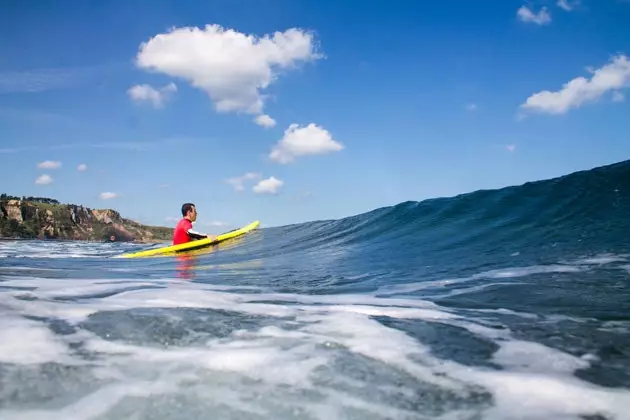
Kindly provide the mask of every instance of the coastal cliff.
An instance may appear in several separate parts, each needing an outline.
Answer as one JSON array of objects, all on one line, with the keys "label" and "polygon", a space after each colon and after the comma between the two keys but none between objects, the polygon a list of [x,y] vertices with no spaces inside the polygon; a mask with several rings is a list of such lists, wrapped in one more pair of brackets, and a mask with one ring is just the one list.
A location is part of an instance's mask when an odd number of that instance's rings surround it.
[{"label": "coastal cliff", "polygon": [[167,227],[149,226],[124,218],[117,211],[110,209],[91,209],[83,206],[71,204],[61,204],[55,199],[36,197],[18,197],[1,194],[0,199],[0,238],[27,239],[55,239],[101,241],[110,241],[158,242],[171,239],[173,230]]}]

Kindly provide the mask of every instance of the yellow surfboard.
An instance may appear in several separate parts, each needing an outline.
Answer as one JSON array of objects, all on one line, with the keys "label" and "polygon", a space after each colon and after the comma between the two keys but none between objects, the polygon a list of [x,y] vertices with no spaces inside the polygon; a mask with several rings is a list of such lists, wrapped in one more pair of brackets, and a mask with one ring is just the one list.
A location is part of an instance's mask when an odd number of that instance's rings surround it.
[{"label": "yellow surfboard", "polygon": [[226,240],[241,236],[259,227],[260,221],[255,221],[245,226],[219,235],[213,240],[206,238],[177,245],[173,245],[157,248],[131,253],[123,254],[117,257],[119,258],[135,258],[152,256],[173,254],[196,250],[212,246],[222,242]]}]

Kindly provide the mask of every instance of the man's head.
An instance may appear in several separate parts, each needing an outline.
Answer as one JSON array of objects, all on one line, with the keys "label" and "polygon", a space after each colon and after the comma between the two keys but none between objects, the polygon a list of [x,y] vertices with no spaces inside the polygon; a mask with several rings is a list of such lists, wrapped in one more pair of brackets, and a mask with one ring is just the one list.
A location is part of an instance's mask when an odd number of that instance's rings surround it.
[{"label": "man's head", "polygon": [[190,203],[185,203],[184,205],[183,203],[181,210],[183,217],[187,218],[188,219],[192,222],[196,221],[197,213],[195,205],[196,204]]}]

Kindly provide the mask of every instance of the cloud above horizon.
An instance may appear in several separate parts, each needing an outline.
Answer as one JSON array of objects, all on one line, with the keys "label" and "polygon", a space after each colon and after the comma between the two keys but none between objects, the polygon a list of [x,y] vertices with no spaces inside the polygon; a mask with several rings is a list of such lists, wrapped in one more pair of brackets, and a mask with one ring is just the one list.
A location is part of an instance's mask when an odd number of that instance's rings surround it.
[{"label": "cloud above horizon", "polygon": [[173,28],[167,32],[156,35],[140,45],[136,58],[136,65],[142,69],[188,81],[193,86],[206,92],[212,101],[217,112],[242,112],[255,115],[254,122],[264,127],[275,125],[275,120],[263,112],[266,96],[260,92],[268,87],[280,76],[280,70],[287,70],[293,68],[300,62],[312,61],[322,57],[315,49],[313,34],[294,28],[260,37],[225,28],[217,24],[209,24],[202,28],[194,27]]},{"label": "cloud above horizon", "polygon": [[47,160],[46,161],[40,162],[37,164],[37,168],[42,169],[57,169],[61,167],[61,162],[57,161]]},{"label": "cloud above horizon", "polygon": [[127,93],[132,100],[137,103],[148,102],[152,104],[154,108],[162,108],[167,100],[170,98],[173,93],[177,92],[177,86],[172,82],[158,89],[156,89],[147,84],[135,85],[128,89]]},{"label": "cloud above horizon", "polygon": [[529,7],[525,6],[521,6],[517,11],[517,17],[522,21],[528,23],[533,23],[539,25],[547,25],[551,23],[551,16],[546,7],[542,7],[541,10],[536,13],[532,11]]},{"label": "cloud above horizon", "polygon": [[561,89],[555,92],[546,90],[533,94],[521,105],[522,109],[551,114],[565,114],[571,109],[578,108],[585,104],[599,100],[605,93],[612,92],[614,101],[619,101],[620,90],[630,86],[630,60],[624,55],[618,55],[607,64],[597,69],[588,70],[593,76],[589,79],[582,76],[576,77],[563,85]]},{"label": "cloud above horizon", "polygon": [[118,194],[113,192],[103,192],[99,194],[99,198],[103,200],[107,200],[112,199],[118,197]]},{"label": "cloud above horizon", "polygon": [[568,0],[558,0],[556,4],[557,4],[557,6],[568,12],[574,10],[576,6],[578,6],[580,2],[580,0],[576,0],[572,1]]},{"label": "cloud above horizon", "polygon": [[42,174],[35,180],[35,184],[40,185],[47,185],[52,183],[53,181],[52,177],[51,177],[47,174]]},{"label": "cloud above horizon", "polygon": [[283,138],[274,146],[268,156],[271,160],[281,164],[287,164],[293,162],[299,156],[328,154],[328,153],[341,151],[344,147],[342,144],[334,140],[330,132],[311,122],[308,126],[301,127],[297,124],[292,124],[285,130]]},{"label": "cloud above horizon", "polygon": [[252,189],[252,191],[258,194],[277,194],[279,189],[284,185],[284,181],[278,179],[273,176],[259,181]]},{"label": "cloud above horizon", "polygon": [[253,181],[261,179],[262,175],[260,173],[248,172],[241,176],[228,178],[226,182],[233,186],[236,191],[244,191],[245,187],[244,186],[245,181]]},{"label": "cloud above horizon", "polygon": [[268,128],[274,127],[276,125],[276,121],[268,115],[264,114],[260,115],[259,115],[254,119],[255,123],[263,127]]}]

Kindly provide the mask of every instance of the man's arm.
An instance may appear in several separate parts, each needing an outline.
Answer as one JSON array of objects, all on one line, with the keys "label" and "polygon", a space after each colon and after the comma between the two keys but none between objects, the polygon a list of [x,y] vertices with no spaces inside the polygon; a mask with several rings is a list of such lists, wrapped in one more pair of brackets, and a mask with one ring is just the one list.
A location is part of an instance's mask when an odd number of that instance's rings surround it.
[{"label": "man's arm", "polygon": [[187,230],[187,233],[191,239],[202,239],[207,237],[207,235],[196,231],[191,228]]},{"label": "man's arm", "polygon": [[215,239],[215,236],[201,233],[196,231],[191,228],[187,230],[187,234],[188,234],[190,238],[195,240],[207,238]]}]

